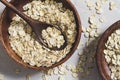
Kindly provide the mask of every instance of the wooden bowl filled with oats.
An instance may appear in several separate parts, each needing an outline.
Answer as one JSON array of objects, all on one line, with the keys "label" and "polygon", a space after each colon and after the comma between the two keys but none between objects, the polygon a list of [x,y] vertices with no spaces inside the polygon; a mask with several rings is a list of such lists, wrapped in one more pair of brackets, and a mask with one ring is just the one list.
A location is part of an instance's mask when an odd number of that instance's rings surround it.
[{"label": "wooden bowl filled with oats", "polygon": [[120,80],[120,21],[117,21],[117,22],[110,26],[104,33],[99,41],[98,47],[97,50],[97,62],[99,70],[104,80]]},{"label": "wooden bowl filled with oats", "polygon": [[[4,12],[2,14],[0,22],[0,27],[1,41],[7,52],[9,56],[17,62],[25,67],[37,70],[47,70],[51,68],[55,67],[63,63],[70,58],[76,49],[80,40],[82,30],[81,28],[81,24],[79,15],[73,4],[69,1],[71,0],[12,0],[11,3],[18,9],[23,12],[30,17],[37,20],[49,23],[55,25],[59,26],[66,35],[67,37],[67,45],[65,49],[59,51],[55,50],[51,50],[45,47],[38,43],[37,39],[30,26],[22,19],[17,15],[10,10],[9,8],[5,8]],[[48,34],[49,33],[51,34],[47,37],[48,36],[46,35],[42,35],[46,38],[47,36],[46,42],[47,40],[51,46],[53,44],[51,43],[56,43],[58,47],[61,45],[58,45],[63,43],[64,42],[60,42],[62,40],[60,36],[59,35],[55,35],[55,31],[49,28],[44,31],[44,33]],[[51,36],[52,38],[52,40],[48,37]],[[57,40],[58,42],[53,42]],[[59,40],[56,39],[60,38],[59,39]]]}]

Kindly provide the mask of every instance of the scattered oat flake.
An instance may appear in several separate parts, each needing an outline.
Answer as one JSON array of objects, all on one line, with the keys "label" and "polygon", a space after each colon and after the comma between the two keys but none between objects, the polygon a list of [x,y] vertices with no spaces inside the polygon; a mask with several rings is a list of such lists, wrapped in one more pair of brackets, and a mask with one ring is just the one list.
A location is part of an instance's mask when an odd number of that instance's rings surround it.
[{"label": "scattered oat flake", "polygon": [[53,72],[55,75],[58,75],[58,69],[55,68]]},{"label": "scattered oat flake", "polygon": [[49,75],[53,75],[53,69],[51,69],[47,71],[48,76]]},{"label": "scattered oat flake", "polygon": [[78,54],[80,57],[83,53],[84,52],[79,52]]},{"label": "scattered oat flake", "polygon": [[101,3],[104,4],[109,0],[102,0]]},{"label": "scattered oat flake", "polygon": [[57,72],[61,75],[65,75],[66,73],[63,71],[59,71]]},{"label": "scattered oat flake", "polygon": [[72,65],[68,64],[67,66],[66,64],[66,69],[69,70],[71,70]]},{"label": "scattered oat flake", "polygon": [[60,76],[59,75],[58,80],[66,80],[62,77],[64,76]]},{"label": "scattered oat flake", "polygon": [[82,31],[85,32],[86,32],[86,31],[85,27],[82,27]]},{"label": "scattered oat flake", "polygon": [[109,4],[109,9],[112,10],[116,8],[116,6],[115,2],[111,1]]},{"label": "scattered oat flake", "polygon": [[26,76],[26,80],[31,80],[30,75],[28,73]]},{"label": "scattered oat flake", "polygon": [[104,20],[101,16],[101,18],[99,18],[99,20],[102,24],[104,21]]},{"label": "scattered oat flake", "polygon": [[20,73],[22,71],[19,69],[15,69],[15,73]]},{"label": "scattered oat flake", "polygon": [[98,14],[102,14],[103,12],[104,11],[100,8],[101,9],[96,10],[97,15]]},{"label": "scattered oat flake", "polygon": [[87,5],[87,7],[90,9],[88,10],[93,10],[95,8],[95,4],[89,1],[86,1]]},{"label": "scattered oat flake", "polygon": [[77,49],[80,49],[81,45],[81,43],[79,43]]},{"label": "scattered oat flake", "polygon": [[48,75],[47,74],[43,74],[42,76],[42,80],[48,80]]},{"label": "scattered oat flake", "polygon": [[84,35],[85,38],[89,38],[89,33],[87,32],[85,32]]},{"label": "scattered oat flake", "polygon": [[76,73],[77,71],[77,67],[76,66],[72,66],[71,69],[71,70],[72,73]]},{"label": "scattered oat flake", "polygon": [[2,74],[0,74],[0,80],[4,80],[4,75]]},{"label": "scattered oat flake", "polygon": [[95,15],[91,15],[89,18],[89,23],[91,24],[95,23]]},{"label": "scattered oat flake", "polygon": [[72,75],[74,78],[78,78],[78,73],[72,73]]},{"label": "scattered oat flake", "polygon": [[44,80],[49,80],[48,75],[44,75]]},{"label": "scattered oat flake", "polygon": [[96,2],[96,6],[100,7],[101,9],[102,4],[100,0]]},{"label": "scattered oat flake", "polygon": [[87,27],[86,30],[88,32],[92,31],[93,30],[89,27]]}]

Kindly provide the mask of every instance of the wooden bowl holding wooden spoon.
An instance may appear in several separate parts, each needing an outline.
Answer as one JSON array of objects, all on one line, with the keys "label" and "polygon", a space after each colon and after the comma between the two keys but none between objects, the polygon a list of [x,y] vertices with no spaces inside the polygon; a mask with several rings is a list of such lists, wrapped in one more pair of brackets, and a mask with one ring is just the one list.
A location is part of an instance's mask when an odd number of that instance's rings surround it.
[{"label": "wooden bowl holding wooden spoon", "polygon": [[[77,34],[76,39],[73,45],[72,46],[71,50],[61,61],[56,63],[49,67],[41,67],[31,66],[23,61],[18,55],[14,52],[9,43],[9,38],[8,29],[10,25],[10,23],[12,20],[12,19],[15,15],[16,14],[12,12],[9,8],[5,8],[4,12],[2,14],[0,22],[0,27],[1,41],[3,44],[3,45],[5,48],[9,56],[17,62],[25,67],[26,67],[37,70],[47,70],[51,68],[55,67],[63,63],[71,57],[75,50],[76,50],[80,40],[81,33],[82,29],[81,31],[81,25],[80,18],[77,12],[77,11],[73,5],[69,0],[55,0],[58,2],[62,2],[65,8],[67,8],[72,11],[73,11],[75,17],[76,23],[77,28],[76,26]],[[23,11],[22,9],[23,5],[25,5],[27,3],[33,1],[31,0],[12,0],[11,2],[15,7],[16,5],[16,8],[22,11]],[[43,1],[45,0],[41,0]]]},{"label": "wooden bowl holding wooden spoon", "polygon": [[112,80],[110,74],[111,76],[111,71],[110,70],[107,62],[106,61],[105,57],[104,52],[103,52],[106,47],[105,46],[106,41],[107,43],[108,38],[115,30],[120,29],[120,21],[118,21],[112,25],[104,32],[99,41],[99,43],[97,49],[97,62],[98,68],[100,72],[100,73],[102,76],[104,80]]}]

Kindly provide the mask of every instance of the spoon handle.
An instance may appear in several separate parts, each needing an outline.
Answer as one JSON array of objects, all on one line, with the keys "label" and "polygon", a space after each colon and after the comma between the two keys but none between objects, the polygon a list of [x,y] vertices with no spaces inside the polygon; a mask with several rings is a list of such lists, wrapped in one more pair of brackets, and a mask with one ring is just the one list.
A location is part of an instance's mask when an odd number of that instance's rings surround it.
[{"label": "spoon handle", "polygon": [[27,16],[16,8],[10,3],[6,0],[0,0],[1,2],[9,8],[14,12],[17,14],[22,18],[28,23],[31,24],[31,18]]}]

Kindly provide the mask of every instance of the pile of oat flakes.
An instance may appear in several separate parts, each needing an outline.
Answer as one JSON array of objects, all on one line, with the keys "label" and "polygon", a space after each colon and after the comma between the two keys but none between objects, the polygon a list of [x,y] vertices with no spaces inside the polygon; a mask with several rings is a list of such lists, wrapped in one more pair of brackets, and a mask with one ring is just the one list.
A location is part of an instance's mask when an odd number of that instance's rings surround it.
[{"label": "pile of oat flakes", "polygon": [[115,31],[109,36],[109,37],[105,45],[106,47],[105,51],[104,49],[105,58],[108,64],[111,71],[111,76],[112,80],[120,80],[120,29],[119,29]]},{"label": "pile of oat flakes", "polygon": [[[44,66],[48,67],[57,62],[58,62],[66,56],[69,52],[72,47],[73,42],[74,43],[76,36],[77,31],[76,30],[76,24],[73,12],[68,9],[64,8],[62,3],[58,3],[53,0],[46,0],[42,2],[43,1],[37,0],[33,0],[32,2],[28,3],[27,4],[23,6],[23,8],[25,11],[24,13],[30,17],[34,19],[49,23],[54,25],[59,26],[66,35],[67,39],[67,45],[65,49],[59,51],[57,50],[51,50],[43,46],[38,42],[36,37],[34,33],[32,31],[31,27],[22,19],[18,16],[13,17],[12,21],[8,30],[10,35],[9,37],[10,43],[11,46],[14,51],[21,57],[24,62],[29,64],[32,66],[38,66],[36,67]],[[46,42],[52,47],[52,45],[56,45],[54,46],[60,47],[64,42],[63,36],[59,36],[59,31],[55,29],[52,32],[51,28],[47,28],[48,32],[45,31],[47,30],[42,31],[42,36],[44,36]],[[45,35],[49,34],[48,33],[52,35],[51,37]],[[56,37],[57,35],[57,39]],[[52,36],[52,40],[51,38]],[[53,43],[54,41],[54,44]]]},{"label": "pile of oat flakes", "polygon": [[[60,48],[65,42],[64,37],[61,32],[61,31],[57,29],[54,27],[48,27],[48,28],[43,30],[42,33],[42,37],[44,40],[44,41],[50,48],[55,47]],[[71,32],[72,32],[72,31],[71,30]]]}]

